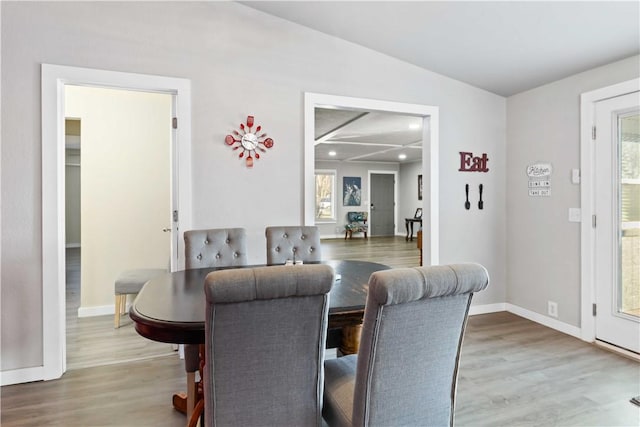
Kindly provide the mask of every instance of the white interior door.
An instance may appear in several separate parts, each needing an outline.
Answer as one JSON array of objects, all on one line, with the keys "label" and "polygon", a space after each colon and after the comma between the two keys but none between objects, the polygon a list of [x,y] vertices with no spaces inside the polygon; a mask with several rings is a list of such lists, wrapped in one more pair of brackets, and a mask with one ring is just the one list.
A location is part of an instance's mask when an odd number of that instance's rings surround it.
[{"label": "white interior door", "polygon": [[173,98],[171,94],[84,86],[67,85],[65,89],[65,108],[69,116],[81,118],[81,248],[81,299],[80,316],[101,314],[100,309],[113,303],[113,281],[122,271],[141,268],[167,268],[171,257],[172,202],[171,197],[171,119]]},{"label": "white interior door", "polygon": [[595,106],[595,124],[596,128],[595,149],[594,205],[597,221],[595,233],[595,269],[597,313],[596,318],[596,339],[636,352],[640,352],[640,91],[597,102]]}]

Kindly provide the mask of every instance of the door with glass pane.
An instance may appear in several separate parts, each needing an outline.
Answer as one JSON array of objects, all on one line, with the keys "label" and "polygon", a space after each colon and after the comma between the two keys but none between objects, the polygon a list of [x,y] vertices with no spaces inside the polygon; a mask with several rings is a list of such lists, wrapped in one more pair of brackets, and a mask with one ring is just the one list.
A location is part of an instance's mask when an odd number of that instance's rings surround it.
[{"label": "door with glass pane", "polygon": [[596,293],[597,312],[596,317],[596,339],[636,352],[640,352],[640,91],[601,101],[596,103],[595,176],[596,247],[595,251]]}]

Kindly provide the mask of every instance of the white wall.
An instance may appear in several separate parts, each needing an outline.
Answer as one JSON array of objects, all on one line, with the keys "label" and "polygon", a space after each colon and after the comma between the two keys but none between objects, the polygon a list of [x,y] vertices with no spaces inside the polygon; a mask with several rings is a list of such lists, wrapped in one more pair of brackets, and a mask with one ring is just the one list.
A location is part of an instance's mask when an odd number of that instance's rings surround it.
[{"label": "white wall", "polygon": [[81,189],[81,311],[114,304],[113,288],[116,277],[123,271],[138,268],[166,268],[170,255],[170,235],[161,230],[170,224],[170,141],[171,95],[76,86],[65,86],[65,115],[81,119],[82,148]]},{"label": "white wall", "polygon": [[[305,91],[436,106],[440,106],[440,210],[441,262],[478,261],[488,268],[492,281],[488,290],[474,297],[474,304],[505,302],[505,161],[506,103],[504,98],[361,47],[270,16],[233,2],[133,2],[129,3],[89,2],[12,2],[2,4],[2,212],[2,294],[1,367],[2,371],[38,366],[42,363],[41,274],[41,208],[40,63],[47,63],[188,78],[192,83],[193,226],[198,228],[244,226],[248,233],[249,262],[265,262],[265,225],[297,224],[303,221],[303,103]],[[245,120],[251,114],[276,143],[249,171],[224,142],[224,136]],[[458,151],[489,152],[491,172],[482,176],[487,189],[485,211],[464,212],[462,189],[468,177],[458,172]]]},{"label": "white wall", "polygon": [[81,242],[81,186],[80,165],[81,159],[80,150],[76,149],[65,149],[65,160],[66,164],[65,171],[65,225],[66,247],[79,247]]},{"label": "white wall", "polygon": [[[507,301],[522,308],[546,316],[548,300],[558,303],[558,321],[580,327],[580,223],[568,223],[568,208],[580,206],[580,186],[571,183],[571,169],[580,167],[580,94],[640,76],[640,62],[637,56],[566,78],[508,98],[507,103],[507,252],[506,263],[508,267],[507,284]],[[526,166],[537,161],[551,162],[553,169],[551,180],[551,198],[534,198],[528,196]]]}]

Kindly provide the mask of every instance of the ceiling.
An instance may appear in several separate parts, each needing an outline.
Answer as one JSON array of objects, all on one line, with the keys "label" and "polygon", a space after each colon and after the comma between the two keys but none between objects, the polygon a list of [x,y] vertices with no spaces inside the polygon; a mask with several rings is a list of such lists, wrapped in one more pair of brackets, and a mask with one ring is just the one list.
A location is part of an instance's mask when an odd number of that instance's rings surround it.
[{"label": "ceiling", "polygon": [[466,1],[242,1],[247,6],[377,51],[437,73],[459,80],[502,96],[508,96],[602,65],[640,53],[640,1],[500,1],[496,2]]},{"label": "ceiling", "polygon": [[[498,1],[254,1],[241,1],[244,5],[310,28],[357,44],[505,97],[602,65],[640,53],[640,1],[584,1]],[[409,124],[422,121],[412,117],[373,112],[368,113],[330,109],[316,109],[316,160],[369,161],[405,163],[421,159],[421,128],[409,130]],[[403,161],[397,157],[401,153],[407,156]],[[336,156],[330,156],[328,151],[336,151]]]},{"label": "ceiling", "polygon": [[408,163],[422,160],[422,117],[404,115],[382,112],[375,112],[333,109],[329,108],[315,108],[315,161],[380,162]]}]

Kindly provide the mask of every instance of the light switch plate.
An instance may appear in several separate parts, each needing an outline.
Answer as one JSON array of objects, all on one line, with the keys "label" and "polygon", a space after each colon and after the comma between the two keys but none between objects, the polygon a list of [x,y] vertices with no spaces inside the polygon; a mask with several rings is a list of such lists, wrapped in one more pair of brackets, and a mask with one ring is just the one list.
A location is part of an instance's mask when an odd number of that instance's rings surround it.
[{"label": "light switch plate", "polygon": [[579,208],[569,208],[569,222],[581,222],[581,209]]}]

